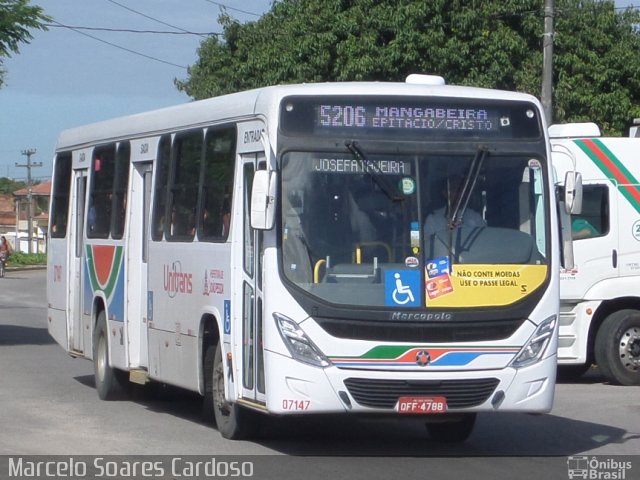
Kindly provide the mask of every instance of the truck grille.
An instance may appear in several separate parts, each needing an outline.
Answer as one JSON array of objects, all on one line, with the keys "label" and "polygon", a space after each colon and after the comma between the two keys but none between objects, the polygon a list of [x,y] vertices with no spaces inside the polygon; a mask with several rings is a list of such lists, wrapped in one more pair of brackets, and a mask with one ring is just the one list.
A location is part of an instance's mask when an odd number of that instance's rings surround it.
[{"label": "truck grille", "polygon": [[493,378],[454,380],[389,380],[354,378],[348,378],[344,382],[349,392],[358,404],[368,407],[377,408],[394,408],[400,396],[446,396],[449,408],[463,408],[476,406],[485,402],[493,392],[499,383],[499,379]]}]

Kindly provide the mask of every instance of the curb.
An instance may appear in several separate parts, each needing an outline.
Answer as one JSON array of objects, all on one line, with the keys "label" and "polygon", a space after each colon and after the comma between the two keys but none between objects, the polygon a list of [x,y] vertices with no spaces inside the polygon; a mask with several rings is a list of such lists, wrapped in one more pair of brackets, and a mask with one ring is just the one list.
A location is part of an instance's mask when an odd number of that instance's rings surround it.
[{"label": "curb", "polygon": [[20,266],[6,267],[6,272],[18,271],[35,270],[46,270],[46,265],[27,265],[23,266]]}]

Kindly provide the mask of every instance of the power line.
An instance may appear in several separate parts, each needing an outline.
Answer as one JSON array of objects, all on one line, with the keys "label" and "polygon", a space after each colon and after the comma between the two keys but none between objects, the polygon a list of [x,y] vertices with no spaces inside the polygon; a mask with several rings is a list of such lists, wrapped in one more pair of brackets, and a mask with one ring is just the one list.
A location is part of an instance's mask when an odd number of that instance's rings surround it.
[{"label": "power line", "polygon": [[211,36],[223,35],[221,33],[213,32],[168,31],[148,30],[129,29],[119,28],[97,27],[75,26],[58,23],[58,24],[45,23],[43,26],[57,28],[63,28],[75,30],[100,31],[122,33],[131,33],[154,34],[181,35]]},{"label": "power line", "polygon": [[[148,55],[114,43],[105,40],[72,27],[66,27],[77,33],[93,39],[97,41],[108,45],[148,59],[172,66],[186,70],[187,70],[187,66],[180,65]],[[59,23],[54,20],[54,24],[63,25]]]},{"label": "power line", "polygon": [[[190,33],[186,30],[182,29],[182,28],[165,22],[156,18],[150,16],[119,3],[114,0],[105,0],[124,9],[148,19],[183,32]],[[205,36],[204,34],[200,36]]]},{"label": "power line", "polygon": [[250,15],[258,17],[260,17],[263,15],[243,10],[228,6],[218,2],[211,0],[204,0],[209,3],[222,7],[226,9],[231,10]]}]

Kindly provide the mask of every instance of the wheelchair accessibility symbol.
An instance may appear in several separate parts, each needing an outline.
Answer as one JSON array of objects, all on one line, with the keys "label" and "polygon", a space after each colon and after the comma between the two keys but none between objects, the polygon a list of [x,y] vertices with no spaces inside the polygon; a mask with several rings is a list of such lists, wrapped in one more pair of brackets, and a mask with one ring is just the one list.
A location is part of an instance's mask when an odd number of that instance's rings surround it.
[{"label": "wheelchair accessibility symbol", "polygon": [[405,306],[409,307],[416,306],[420,306],[421,295],[420,280],[420,270],[401,270],[399,271],[389,271],[385,272],[385,305],[390,306]]}]

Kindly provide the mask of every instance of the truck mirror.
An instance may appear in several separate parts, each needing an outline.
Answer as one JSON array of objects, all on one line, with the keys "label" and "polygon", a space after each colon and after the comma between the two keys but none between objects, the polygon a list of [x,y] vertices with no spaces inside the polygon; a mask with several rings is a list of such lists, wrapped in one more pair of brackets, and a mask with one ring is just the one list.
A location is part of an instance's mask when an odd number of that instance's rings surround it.
[{"label": "truck mirror", "polygon": [[565,179],[564,200],[566,214],[580,214],[582,210],[582,199],[583,193],[581,173],[574,171],[570,171],[566,173]]},{"label": "truck mirror", "polygon": [[258,230],[269,230],[273,227],[275,215],[276,173],[263,170],[257,170],[254,176],[251,194],[251,227]]}]

